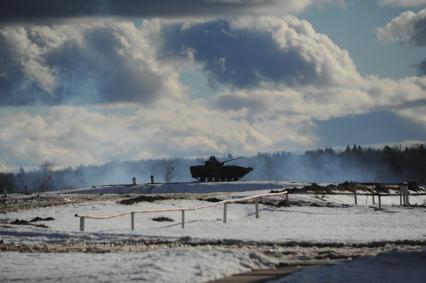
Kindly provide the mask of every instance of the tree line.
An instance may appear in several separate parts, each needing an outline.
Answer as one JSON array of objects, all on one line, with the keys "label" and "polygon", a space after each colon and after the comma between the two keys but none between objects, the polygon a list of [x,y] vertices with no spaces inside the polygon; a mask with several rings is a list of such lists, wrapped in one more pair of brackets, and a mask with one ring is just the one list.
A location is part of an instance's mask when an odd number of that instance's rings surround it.
[{"label": "tree line", "polygon": [[[250,166],[255,169],[243,179],[250,180],[282,180],[312,182],[342,182],[346,181],[369,182],[391,182],[414,181],[418,183],[426,183],[426,145],[420,144],[407,147],[397,146],[385,146],[381,148],[362,147],[358,145],[348,146],[343,150],[336,150],[329,147],[316,150],[310,150],[300,154],[287,152],[265,153],[259,153],[255,156],[248,157],[234,161],[232,165]],[[204,159],[200,158],[194,159],[174,158],[170,159],[154,159],[122,162],[116,161],[100,165],[92,165],[66,168],[54,170],[54,164],[45,160],[37,169],[27,170],[20,168],[18,172],[0,172],[0,187],[7,187],[9,192],[34,192],[112,184],[129,184],[134,176],[139,184],[149,182],[151,174],[157,182],[192,181],[188,167],[195,165],[201,165]],[[231,154],[221,157],[223,160],[233,158]]]}]

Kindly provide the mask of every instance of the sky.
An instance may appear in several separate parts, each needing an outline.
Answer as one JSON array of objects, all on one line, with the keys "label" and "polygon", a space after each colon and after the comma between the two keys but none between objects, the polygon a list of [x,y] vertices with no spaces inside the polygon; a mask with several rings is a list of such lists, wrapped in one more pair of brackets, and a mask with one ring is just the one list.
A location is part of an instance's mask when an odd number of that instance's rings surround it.
[{"label": "sky", "polygon": [[426,0],[375,0],[365,1],[343,0],[141,0],[77,1],[53,0],[16,1],[0,1],[0,171],[15,170],[20,167],[35,168],[47,159],[58,168],[62,167],[151,158],[190,157],[232,154],[238,156],[277,151],[301,151],[325,146],[342,147],[348,144],[374,145],[423,143],[426,139]]}]

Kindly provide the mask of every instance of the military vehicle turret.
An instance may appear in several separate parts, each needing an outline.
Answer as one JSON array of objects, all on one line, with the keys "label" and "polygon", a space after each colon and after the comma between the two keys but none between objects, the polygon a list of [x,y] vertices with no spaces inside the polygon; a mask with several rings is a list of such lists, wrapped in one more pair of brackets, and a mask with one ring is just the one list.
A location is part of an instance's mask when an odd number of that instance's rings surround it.
[{"label": "military vehicle turret", "polygon": [[238,180],[253,170],[253,167],[244,167],[233,165],[225,165],[225,163],[239,159],[242,157],[227,160],[222,162],[218,160],[215,156],[211,156],[208,160],[204,161],[204,165],[191,166],[190,169],[192,177],[202,182],[225,182],[236,181]]}]

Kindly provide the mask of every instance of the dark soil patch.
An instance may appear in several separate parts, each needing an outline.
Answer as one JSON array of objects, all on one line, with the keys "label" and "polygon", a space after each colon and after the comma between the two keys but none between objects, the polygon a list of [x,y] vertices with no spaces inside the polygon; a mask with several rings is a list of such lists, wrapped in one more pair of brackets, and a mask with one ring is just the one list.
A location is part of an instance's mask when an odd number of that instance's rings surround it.
[{"label": "dark soil patch", "polygon": [[15,225],[27,225],[43,228],[47,228],[49,227],[43,224],[33,224],[26,220],[18,219],[17,219],[11,222],[10,223],[10,224]]},{"label": "dark soil patch", "polygon": [[170,218],[166,217],[155,217],[157,218],[153,218],[152,220],[158,222],[174,222],[174,220]]},{"label": "dark soil patch", "polygon": [[223,201],[223,199],[219,199],[215,197],[212,197],[208,198],[201,198],[197,200],[211,202],[215,203]]},{"label": "dark soil patch", "polygon": [[[400,188],[400,184],[382,183],[367,183],[347,182],[347,181],[337,185],[331,184],[323,186],[315,183],[305,186],[301,188],[291,188],[285,189],[290,193],[299,193],[303,192],[310,193],[316,193],[320,194],[323,193],[330,194],[342,192],[353,192],[358,191],[370,193],[381,193],[386,194],[390,193],[390,189],[397,190]],[[421,192],[425,190],[414,183],[408,183],[409,190],[417,193]],[[272,190],[271,193],[277,193],[283,191],[278,191]]]},{"label": "dark soil patch", "polygon": [[155,195],[156,196],[148,195],[142,195],[140,196],[128,199],[126,199],[118,201],[119,204],[130,205],[135,203],[144,202],[152,202],[170,199],[171,198],[167,196],[163,196]]},{"label": "dark soil patch", "polygon": [[[337,187],[334,185],[332,185],[322,186],[315,183],[312,183],[311,185],[303,187],[300,191],[305,192],[325,193],[333,193],[334,189],[335,191]],[[290,192],[291,194],[291,191]]]},{"label": "dark soil patch", "polygon": [[283,199],[285,200],[263,200],[259,201],[259,203],[265,205],[279,208],[282,207],[286,207],[295,206],[304,207],[308,206],[313,207],[328,207],[347,208],[352,206],[345,204],[340,204],[328,202],[321,203],[317,202],[304,201],[300,200],[287,200]]},{"label": "dark soil patch", "polygon": [[30,221],[25,220],[17,219],[11,222],[10,223],[10,224],[17,225],[30,225],[32,224],[28,222]]},{"label": "dark soil patch", "polygon": [[286,200],[281,200],[277,202],[272,206],[279,207],[288,207],[290,206],[290,202]]},{"label": "dark soil patch", "polygon": [[48,217],[44,218],[38,217],[36,217],[32,219],[28,222],[32,222],[45,221],[51,221],[56,220],[52,217]]},{"label": "dark soil patch", "polygon": [[30,195],[22,195],[18,198],[14,198],[12,195],[8,198],[6,202],[0,202],[0,214],[10,212],[21,210],[31,209],[43,207],[55,206],[60,205],[80,203],[92,201],[111,200],[121,199],[123,197],[120,195],[109,195],[101,196],[93,194],[94,195],[82,195],[78,194],[72,195],[38,195],[32,194]]}]

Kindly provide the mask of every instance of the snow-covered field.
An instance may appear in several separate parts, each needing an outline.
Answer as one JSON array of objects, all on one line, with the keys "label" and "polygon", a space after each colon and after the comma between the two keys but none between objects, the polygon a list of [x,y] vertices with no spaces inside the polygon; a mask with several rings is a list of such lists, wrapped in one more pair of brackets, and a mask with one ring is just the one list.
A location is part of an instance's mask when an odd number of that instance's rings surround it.
[{"label": "snow-covered field", "polygon": [[[135,231],[130,230],[130,214],[106,220],[85,219],[85,232],[79,232],[79,219],[74,214],[104,216],[135,210],[195,207],[211,203],[194,197],[159,200],[152,202],[141,202],[130,205],[119,204],[116,200],[94,201],[36,208],[7,213],[0,216],[3,223],[9,223],[15,219],[29,220],[35,217],[54,217],[53,221],[37,222],[49,226],[45,228],[23,225],[15,225],[0,229],[0,238],[7,243],[28,243],[32,244],[59,243],[70,241],[117,241],[129,239],[178,239],[182,237],[196,241],[231,239],[240,241],[285,243],[290,241],[316,243],[342,243],[347,244],[405,240],[426,242],[426,220],[424,207],[405,208],[398,206],[400,197],[382,197],[382,211],[372,204],[371,196],[358,196],[358,205],[354,205],[354,196],[320,195],[303,195],[289,194],[290,200],[299,204],[286,207],[260,204],[260,219],[255,218],[255,205],[251,203],[239,203],[227,204],[227,223],[223,223],[223,205],[192,211],[187,211],[185,215],[185,229],[181,228],[181,212],[166,212],[135,215]],[[61,281],[76,282],[99,281],[129,281],[133,280],[165,282],[203,282],[243,271],[271,266],[278,260],[247,248],[229,249],[218,247],[192,247],[170,248],[165,247],[139,253],[118,253],[96,254],[72,253],[32,253],[0,252],[0,281]],[[236,199],[246,196],[264,193],[292,185],[284,182],[242,183],[224,184],[180,185],[150,189],[169,193],[203,191],[215,192],[211,196],[220,199]],[[410,197],[411,204],[424,205],[426,196]],[[109,193],[112,188],[108,187],[106,191],[102,188],[86,189],[85,193]],[[173,222],[156,222],[151,219],[161,216],[171,218]],[[125,193],[121,187],[114,192]],[[283,196],[269,197],[282,200]]]},{"label": "snow-covered field", "polygon": [[162,184],[144,184],[138,185],[104,186],[76,189],[63,191],[63,193],[93,194],[94,193],[118,193],[122,194],[135,193],[200,193],[223,192],[241,192],[257,190],[265,190],[280,189],[292,186],[300,186],[304,184],[300,183],[295,183],[284,181],[241,181],[237,182],[210,183],[208,182],[203,183],[197,182],[170,183]]},{"label": "snow-covered field", "polygon": [[274,260],[263,256],[244,248],[232,251],[218,248],[180,248],[176,249],[163,249],[141,253],[86,254],[82,253],[20,253],[12,252],[0,253],[1,271],[0,282],[14,282],[18,281],[29,282],[41,281],[46,282],[133,282],[137,281],[152,282],[203,282],[221,278],[230,274],[262,268],[273,268]]},{"label": "snow-covered field", "polygon": [[[425,209],[410,209],[397,207],[385,206],[383,210],[377,210],[373,207],[362,205],[345,208],[300,206],[288,207],[276,207],[260,205],[260,219],[255,218],[255,204],[228,204],[227,213],[227,224],[223,223],[223,206],[217,206],[195,211],[187,211],[185,217],[185,229],[181,228],[181,212],[166,212],[135,215],[135,231],[130,231],[130,215],[105,220],[85,219],[85,232],[93,232],[111,238],[114,234],[136,236],[180,237],[189,236],[193,238],[212,239],[231,239],[265,241],[359,242],[406,240],[426,240],[426,224]],[[74,217],[75,213],[104,216],[134,210],[194,207],[211,203],[204,201],[183,199],[136,203],[132,205],[122,205],[114,201],[96,202],[47,207],[8,213],[6,218],[13,219],[24,219],[28,220],[36,216],[43,217],[54,217],[54,221],[43,222],[49,229],[24,226],[18,226],[12,232],[8,230],[0,231],[1,236],[22,232],[37,231],[38,234],[53,237],[59,232],[72,232],[76,234],[87,234],[79,232],[79,218]],[[160,215],[175,220],[172,222],[156,222],[151,219]],[[235,194],[227,194],[228,198],[237,196]],[[296,197],[300,198],[305,196],[290,196],[290,198]],[[30,233],[21,233],[22,236]]]}]

